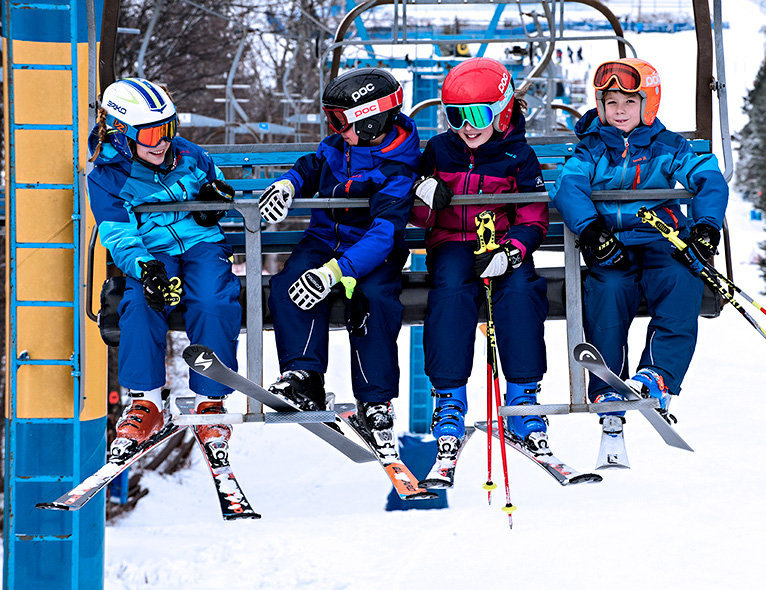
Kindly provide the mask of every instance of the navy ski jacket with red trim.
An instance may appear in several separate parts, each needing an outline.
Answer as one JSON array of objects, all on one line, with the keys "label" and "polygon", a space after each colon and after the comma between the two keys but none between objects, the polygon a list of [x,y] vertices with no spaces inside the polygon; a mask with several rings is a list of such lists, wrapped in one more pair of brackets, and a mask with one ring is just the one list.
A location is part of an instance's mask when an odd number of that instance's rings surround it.
[{"label": "navy ski jacket with red trim", "polygon": [[400,113],[395,122],[394,130],[387,135],[381,145],[372,147],[348,146],[339,134],[334,134],[322,140],[315,154],[304,156],[297,160],[292,169],[280,178],[288,180],[294,185],[296,198],[355,198],[369,200],[369,208],[329,209],[312,209],[311,220],[305,234],[314,236],[327,244],[340,255],[337,260],[343,276],[356,278],[363,277],[382,263],[394,247],[405,249],[404,232],[413,202],[412,187],[420,157],[418,134],[414,122]]}]

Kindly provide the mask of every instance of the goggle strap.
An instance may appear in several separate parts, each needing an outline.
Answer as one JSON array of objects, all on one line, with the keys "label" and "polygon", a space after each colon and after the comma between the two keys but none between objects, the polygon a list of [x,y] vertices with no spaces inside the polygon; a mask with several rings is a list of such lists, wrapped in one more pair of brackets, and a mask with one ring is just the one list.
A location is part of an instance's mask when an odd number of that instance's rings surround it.
[{"label": "goggle strap", "polygon": [[377,114],[388,111],[401,105],[403,100],[403,90],[401,85],[395,92],[379,99],[374,100],[343,111],[344,116],[349,124],[359,120],[363,119],[372,114]]}]

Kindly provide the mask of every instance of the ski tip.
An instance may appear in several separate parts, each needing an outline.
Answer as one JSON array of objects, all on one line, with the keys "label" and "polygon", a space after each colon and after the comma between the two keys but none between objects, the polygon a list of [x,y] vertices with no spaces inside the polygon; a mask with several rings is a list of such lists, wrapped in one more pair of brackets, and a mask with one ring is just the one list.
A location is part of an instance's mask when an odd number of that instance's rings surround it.
[{"label": "ski tip", "polygon": [[245,512],[247,513],[223,515],[224,520],[229,521],[241,520],[250,519],[260,519],[263,517],[259,514],[254,512]]},{"label": "ski tip", "polygon": [[195,360],[200,354],[214,354],[213,350],[203,345],[195,344],[191,344],[185,348],[182,354],[184,360],[188,363]]},{"label": "ski tip", "polygon": [[438,497],[438,493],[425,490],[421,490],[410,494],[400,496],[402,500],[422,500],[433,499]]},{"label": "ski tip", "polygon": [[55,510],[71,510],[71,507],[54,502],[43,502],[36,504],[36,508],[42,509]]},{"label": "ski tip", "polygon": [[425,479],[418,482],[419,488],[426,489],[450,489],[453,487],[453,483],[447,480],[435,479]]},{"label": "ski tip", "polygon": [[596,466],[595,470],[613,470],[630,469],[630,465],[626,464],[610,463],[607,463]]},{"label": "ski tip", "polygon": [[603,478],[601,475],[593,473],[585,473],[572,477],[568,482],[569,485],[583,484],[598,483],[602,482]]}]

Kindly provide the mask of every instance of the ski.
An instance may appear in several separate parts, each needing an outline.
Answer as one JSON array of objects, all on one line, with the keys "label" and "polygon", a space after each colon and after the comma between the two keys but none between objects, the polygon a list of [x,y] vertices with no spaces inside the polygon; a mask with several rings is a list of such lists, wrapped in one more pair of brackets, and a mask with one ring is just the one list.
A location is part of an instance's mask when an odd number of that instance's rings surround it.
[{"label": "ski", "polygon": [[[548,449],[544,451],[534,451],[506,430],[505,439],[506,444],[534,462],[555,479],[559,484],[563,486],[587,483],[597,483],[602,481],[602,476],[592,473],[582,473],[563,462]],[[487,421],[475,422],[475,427],[483,432],[487,432]],[[496,425],[492,427],[492,435],[499,440],[499,436]]]},{"label": "ski", "polygon": [[[202,442],[195,427],[190,427],[211,473],[220,505],[221,513],[224,520],[251,519],[258,519],[262,516],[254,511],[241,488],[230,465],[228,455],[228,442],[212,442],[206,445]],[[176,400],[176,405],[183,414],[191,414],[193,398],[180,398]]]},{"label": "ski", "polygon": [[[450,436],[440,437],[437,440],[437,457],[434,464],[425,478],[419,482],[420,487],[427,489],[446,489],[454,487],[454,479],[457,462],[468,440],[475,431],[475,427],[470,426],[466,426],[465,433],[460,440],[456,450],[452,451],[451,447],[455,446],[458,442],[457,437]],[[445,454],[445,458],[439,459],[439,453]],[[454,457],[446,456],[454,452]]]},{"label": "ski", "polygon": [[133,449],[124,453],[118,457],[111,457],[105,465],[100,468],[92,475],[88,477],[75,487],[52,502],[42,502],[37,504],[36,508],[74,511],[82,508],[115,478],[137,460],[165,442],[185,428],[169,421],[161,430]]},{"label": "ski", "polygon": [[361,438],[384,469],[400,498],[404,500],[431,499],[439,495],[420,487],[417,479],[399,458],[393,459],[383,456],[377,451],[370,433],[366,427],[362,424],[357,415],[354,406],[350,404],[337,406],[338,414],[344,422]]},{"label": "ski", "polygon": [[601,421],[602,425],[602,434],[597,461],[596,470],[611,469],[628,469],[630,468],[625,445],[623,427],[623,419],[619,416],[604,416]]},{"label": "ski", "polygon": [[[202,345],[193,344],[187,347],[183,353],[184,361],[195,371],[205,376],[234,389],[278,412],[301,413],[300,409],[284,399],[270,392],[224,365],[211,349]],[[375,456],[364,447],[358,444],[334,428],[322,422],[297,422],[303,427],[337,449],[355,462],[362,463],[375,460]]]},{"label": "ski", "polygon": [[[617,375],[609,369],[598,349],[589,343],[585,342],[576,345],[573,351],[575,360],[596,376],[605,382],[617,392],[624,396],[628,401],[644,399]],[[668,420],[656,408],[648,408],[639,410],[660,435],[668,445],[690,451],[694,451],[675,430]]]}]

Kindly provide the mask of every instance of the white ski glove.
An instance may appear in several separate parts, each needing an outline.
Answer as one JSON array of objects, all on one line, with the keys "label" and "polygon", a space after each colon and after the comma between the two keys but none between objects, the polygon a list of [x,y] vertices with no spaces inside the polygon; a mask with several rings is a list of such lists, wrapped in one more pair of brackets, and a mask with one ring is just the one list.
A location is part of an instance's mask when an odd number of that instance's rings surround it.
[{"label": "white ski glove", "polygon": [[413,187],[416,196],[434,211],[440,211],[448,207],[454,194],[448,185],[441,179],[430,176],[426,177],[422,177],[413,183]]},{"label": "white ski glove", "polygon": [[502,245],[499,248],[492,251],[487,251],[477,255],[474,262],[475,275],[480,278],[488,278],[500,276],[513,271],[521,266],[522,262],[522,255],[520,250],[512,246]]},{"label": "white ski glove", "polygon": [[322,300],[328,296],[333,286],[341,280],[342,274],[337,262],[334,258],[321,267],[304,272],[289,288],[288,293],[291,300],[300,308],[304,310],[309,310]]},{"label": "white ski glove", "polygon": [[259,199],[259,208],[261,216],[269,223],[278,223],[284,220],[287,216],[288,210],[292,203],[295,190],[291,182],[287,180],[279,180],[270,185],[261,195]]}]

